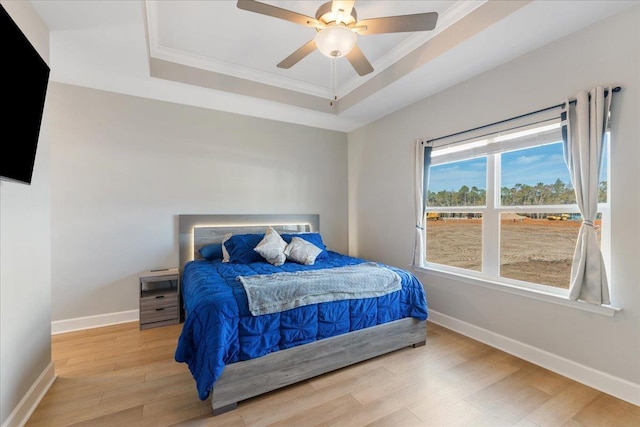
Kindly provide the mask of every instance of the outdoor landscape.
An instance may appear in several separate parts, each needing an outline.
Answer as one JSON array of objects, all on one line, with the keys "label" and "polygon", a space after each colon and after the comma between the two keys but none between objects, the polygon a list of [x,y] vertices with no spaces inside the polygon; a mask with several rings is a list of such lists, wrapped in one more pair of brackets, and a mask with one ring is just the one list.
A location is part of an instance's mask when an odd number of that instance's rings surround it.
[{"label": "outdoor landscape", "polygon": [[[581,221],[577,220],[561,220],[537,219],[511,214],[503,214],[501,222],[501,236],[500,249],[501,253],[500,272],[502,277],[543,284],[564,288],[568,288],[571,268],[571,262]],[[443,218],[427,221],[427,261],[452,266],[481,271],[481,236],[482,218]]]}]

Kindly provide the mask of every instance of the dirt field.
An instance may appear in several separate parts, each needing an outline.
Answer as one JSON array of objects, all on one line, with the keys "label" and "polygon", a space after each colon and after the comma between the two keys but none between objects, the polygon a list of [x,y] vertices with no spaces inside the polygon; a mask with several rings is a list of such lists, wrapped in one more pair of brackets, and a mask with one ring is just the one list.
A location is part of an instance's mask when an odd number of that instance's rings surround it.
[{"label": "dirt field", "polygon": [[[521,220],[503,220],[501,232],[501,276],[515,279],[567,288],[569,284],[571,262],[579,228],[581,222],[573,220],[563,221],[554,221],[546,219],[533,219],[525,218]],[[427,236],[428,242],[427,261],[481,271],[481,219],[457,219],[454,220],[427,221]]]}]

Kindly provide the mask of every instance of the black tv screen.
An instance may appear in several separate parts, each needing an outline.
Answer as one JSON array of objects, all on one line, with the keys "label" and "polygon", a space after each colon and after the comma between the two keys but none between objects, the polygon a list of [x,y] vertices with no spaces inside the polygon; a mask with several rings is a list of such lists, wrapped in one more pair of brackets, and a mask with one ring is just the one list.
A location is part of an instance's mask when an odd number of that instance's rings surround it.
[{"label": "black tv screen", "polygon": [[49,77],[50,69],[1,4],[0,6],[0,53],[2,60],[0,67],[0,102],[3,112],[0,113],[0,136],[1,140],[0,163],[0,179],[31,184],[40,129]]}]

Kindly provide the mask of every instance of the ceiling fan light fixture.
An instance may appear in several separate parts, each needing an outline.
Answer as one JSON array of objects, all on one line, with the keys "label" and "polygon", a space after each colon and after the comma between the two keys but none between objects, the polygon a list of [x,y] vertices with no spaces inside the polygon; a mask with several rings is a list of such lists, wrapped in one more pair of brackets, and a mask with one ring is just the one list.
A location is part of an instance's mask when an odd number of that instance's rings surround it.
[{"label": "ceiling fan light fixture", "polygon": [[[354,5],[357,0],[330,0],[321,5],[316,11],[315,18],[256,0],[237,0],[237,8],[284,20],[314,28],[318,31],[314,38],[282,60],[277,66],[286,69],[290,68],[316,49],[329,58],[338,58],[344,56],[359,75],[364,76],[374,71],[373,67],[356,43],[357,37],[356,33],[360,35],[425,31],[429,31],[435,28],[438,17],[438,12],[421,13],[406,15],[393,15],[367,19],[359,21]],[[335,67],[335,60],[331,67]]]},{"label": "ceiling fan light fixture", "polygon": [[346,55],[352,50],[356,43],[357,39],[357,35],[351,30],[341,25],[333,25],[320,30],[315,37],[315,42],[318,49],[322,54],[330,58],[338,58]]}]

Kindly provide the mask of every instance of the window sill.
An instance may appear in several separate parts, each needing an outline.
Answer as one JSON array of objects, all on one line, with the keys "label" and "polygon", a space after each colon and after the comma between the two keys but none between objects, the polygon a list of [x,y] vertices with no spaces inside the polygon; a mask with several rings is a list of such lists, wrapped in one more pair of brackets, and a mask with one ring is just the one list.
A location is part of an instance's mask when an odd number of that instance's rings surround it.
[{"label": "window sill", "polygon": [[591,304],[581,301],[574,301],[565,296],[545,292],[498,282],[443,270],[431,267],[414,267],[415,271],[432,274],[443,278],[454,279],[467,283],[483,287],[529,298],[552,303],[609,317],[613,317],[618,312],[623,309],[609,305],[599,305]]}]

